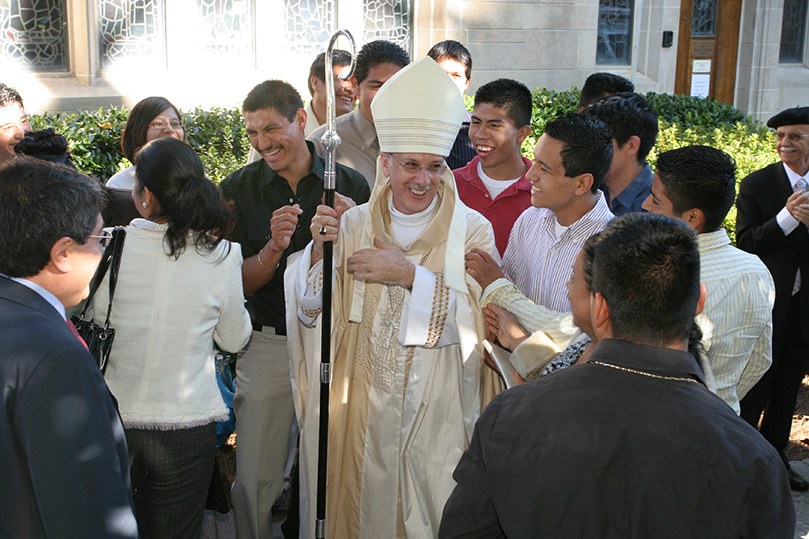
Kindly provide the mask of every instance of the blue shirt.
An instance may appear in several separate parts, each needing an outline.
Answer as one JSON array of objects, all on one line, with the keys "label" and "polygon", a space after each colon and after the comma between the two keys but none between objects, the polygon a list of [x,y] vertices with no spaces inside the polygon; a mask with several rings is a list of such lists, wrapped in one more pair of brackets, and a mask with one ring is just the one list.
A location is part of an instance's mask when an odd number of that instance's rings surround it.
[{"label": "blue shirt", "polygon": [[602,184],[601,188],[607,198],[608,204],[613,214],[617,217],[629,213],[646,211],[641,208],[643,201],[650,195],[653,175],[650,165],[646,164],[642,170],[622,192],[613,199],[611,197],[607,186]]}]

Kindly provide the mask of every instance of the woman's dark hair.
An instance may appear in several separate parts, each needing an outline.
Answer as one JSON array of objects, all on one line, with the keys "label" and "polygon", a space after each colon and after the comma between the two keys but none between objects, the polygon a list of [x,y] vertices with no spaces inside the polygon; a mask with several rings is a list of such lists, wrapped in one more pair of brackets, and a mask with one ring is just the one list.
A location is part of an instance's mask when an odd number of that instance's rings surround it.
[{"label": "woman's dark hair", "polygon": [[190,146],[173,138],[160,138],[150,142],[141,149],[136,170],[136,189],[148,188],[159,203],[159,214],[151,217],[167,219],[168,227],[164,239],[169,255],[179,258],[187,246],[188,233],[193,232],[193,242],[198,252],[211,252],[217,247],[230,227],[231,214],[215,185],[206,177],[201,160]]},{"label": "woman's dark hair", "polygon": [[154,96],[143,99],[137,103],[131,111],[122,134],[121,146],[126,158],[135,165],[137,152],[147,142],[146,137],[150,124],[162,111],[168,108],[172,108],[181,120],[182,116],[178,109],[170,102],[166,98]]},{"label": "woman's dark hair", "polygon": [[15,145],[14,150],[18,154],[60,164],[76,169],[68,151],[68,145],[66,139],[63,135],[56,134],[53,128],[46,128],[42,130],[26,133],[24,138]]}]

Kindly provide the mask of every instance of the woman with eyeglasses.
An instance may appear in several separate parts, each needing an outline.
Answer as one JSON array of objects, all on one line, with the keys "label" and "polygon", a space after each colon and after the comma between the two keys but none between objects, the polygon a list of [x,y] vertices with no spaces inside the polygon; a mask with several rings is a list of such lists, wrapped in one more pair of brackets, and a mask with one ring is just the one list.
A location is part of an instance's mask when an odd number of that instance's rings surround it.
[{"label": "woman with eyeglasses", "polygon": [[[207,179],[200,159],[188,145],[169,137],[148,142],[139,153],[132,196],[142,218],[133,220],[127,228],[111,315],[111,326],[117,331],[104,378],[118,402],[127,440],[137,519],[142,538],[199,538],[207,494],[213,472],[216,441],[215,422],[227,419],[228,413],[217,384],[213,353],[213,342],[231,353],[244,348],[251,334],[250,318],[244,306],[241,275],[242,255],[240,246],[224,239],[232,217],[213,183]],[[94,300],[94,319],[104,322],[108,303],[108,284],[101,284]]]},{"label": "woman with eyeglasses", "polygon": [[132,189],[134,182],[135,166],[140,149],[147,143],[158,138],[170,137],[183,142],[185,135],[179,110],[165,98],[153,96],[141,100],[131,111],[123,132],[121,144],[123,152],[132,165],[112,176],[105,184],[109,187]]}]

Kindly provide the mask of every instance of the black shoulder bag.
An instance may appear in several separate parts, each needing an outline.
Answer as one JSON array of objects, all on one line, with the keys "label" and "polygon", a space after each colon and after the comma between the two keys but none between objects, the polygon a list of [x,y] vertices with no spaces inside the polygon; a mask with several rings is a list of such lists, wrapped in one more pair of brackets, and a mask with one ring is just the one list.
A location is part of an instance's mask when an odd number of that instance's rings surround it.
[{"label": "black shoulder bag", "polygon": [[[90,351],[102,373],[105,371],[115,334],[114,328],[110,327],[110,317],[114,293],[116,286],[122,251],[126,233],[124,228],[119,227],[112,230],[112,239],[105,249],[96,272],[91,282],[90,292],[80,316],[73,316],[71,320]],[[105,276],[109,268],[110,272],[109,285],[109,303],[104,327],[99,326],[91,320],[84,320],[86,311]]]}]

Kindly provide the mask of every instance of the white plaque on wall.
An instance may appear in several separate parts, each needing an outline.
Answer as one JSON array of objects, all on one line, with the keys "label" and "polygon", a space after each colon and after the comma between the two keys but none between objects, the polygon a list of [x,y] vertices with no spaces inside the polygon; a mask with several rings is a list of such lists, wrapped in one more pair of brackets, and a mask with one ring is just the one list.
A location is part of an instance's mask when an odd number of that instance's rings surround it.
[{"label": "white plaque on wall", "polygon": [[690,95],[696,97],[708,97],[710,88],[710,74],[698,74],[692,74]]},{"label": "white plaque on wall", "polygon": [[693,60],[692,73],[710,73],[711,69],[711,60]]}]

